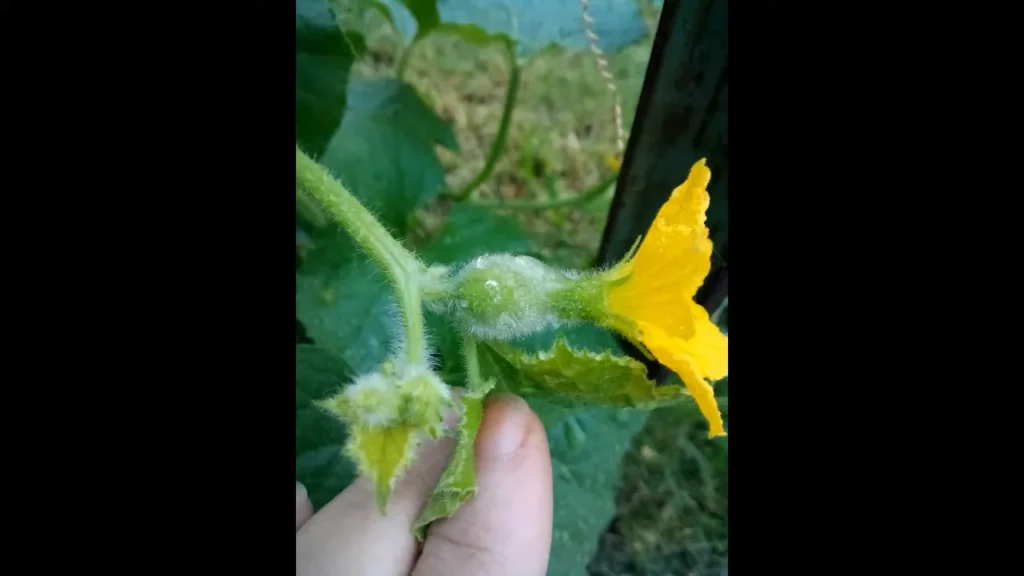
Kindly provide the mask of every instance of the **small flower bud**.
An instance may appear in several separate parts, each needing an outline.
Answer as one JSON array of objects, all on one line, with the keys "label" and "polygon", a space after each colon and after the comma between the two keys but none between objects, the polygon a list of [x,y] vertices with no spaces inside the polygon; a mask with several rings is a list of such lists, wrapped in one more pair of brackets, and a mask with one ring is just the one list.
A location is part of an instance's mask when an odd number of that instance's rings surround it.
[{"label": "small flower bud", "polygon": [[382,427],[387,426],[399,420],[401,413],[402,399],[398,392],[397,382],[389,376],[379,372],[358,376],[353,383],[348,386],[340,393],[319,403],[321,407],[349,424],[359,424],[374,427]]},{"label": "small flower bud", "polygon": [[406,370],[399,385],[399,396],[401,400],[401,421],[424,431],[433,438],[437,438],[442,430],[444,417],[444,409],[452,404],[451,389],[428,367],[416,366]]},{"label": "small flower bud", "polygon": [[452,405],[451,389],[426,365],[406,365],[388,359],[382,365],[380,371],[360,376],[335,396],[318,402],[319,406],[347,424],[349,436],[344,450],[355,463],[361,474],[369,478],[376,487],[378,504],[383,512],[392,489],[397,481],[412,463],[417,447],[424,437],[438,438],[443,429],[445,408]]}]

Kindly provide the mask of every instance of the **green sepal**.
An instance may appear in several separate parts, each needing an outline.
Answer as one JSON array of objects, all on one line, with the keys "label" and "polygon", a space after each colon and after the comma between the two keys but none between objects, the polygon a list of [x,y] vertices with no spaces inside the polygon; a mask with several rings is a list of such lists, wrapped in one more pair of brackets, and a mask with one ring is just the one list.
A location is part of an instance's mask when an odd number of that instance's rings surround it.
[{"label": "green sepal", "polygon": [[630,357],[615,355],[608,351],[598,353],[572,348],[564,337],[559,336],[547,352],[530,353],[501,342],[489,342],[481,347],[481,355],[487,354],[492,363],[505,364],[519,371],[519,378],[512,380],[511,392],[525,396],[540,396],[573,406],[584,404],[647,409],[678,403],[687,397],[684,387],[677,385],[659,386],[647,377],[646,366]]},{"label": "green sepal", "polygon": [[451,516],[459,507],[471,499],[476,493],[474,458],[474,444],[482,419],[484,397],[494,386],[494,380],[488,380],[483,388],[468,392],[461,397],[463,409],[457,432],[456,448],[451,460],[434,489],[428,502],[422,510],[413,527],[413,532],[420,542],[424,539],[427,526],[435,520]]},{"label": "green sepal", "polygon": [[352,426],[349,440],[346,446],[346,452],[356,464],[360,473],[368,478],[375,488],[377,504],[381,514],[385,514],[388,499],[396,483],[413,462],[420,435],[414,427],[401,424],[383,427],[373,427],[362,425]]}]

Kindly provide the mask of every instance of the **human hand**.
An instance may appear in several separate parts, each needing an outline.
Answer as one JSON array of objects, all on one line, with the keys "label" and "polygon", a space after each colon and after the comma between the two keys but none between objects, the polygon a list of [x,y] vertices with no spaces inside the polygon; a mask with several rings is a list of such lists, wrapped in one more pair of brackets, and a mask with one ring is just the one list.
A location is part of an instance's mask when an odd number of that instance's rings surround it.
[{"label": "human hand", "polygon": [[477,495],[448,518],[436,521],[429,527],[424,544],[420,547],[410,529],[446,465],[453,449],[450,437],[421,445],[416,463],[406,472],[391,495],[385,517],[378,512],[373,488],[365,478],[360,478],[315,514],[301,484],[296,484],[297,576],[369,575],[376,576],[448,576],[454,574],[469,576],[543,576],[547,569],[552,533],[552,485],[550,456],[545,430],[537,417],[520,397],[498,396],[487,399],[475,449]]}]

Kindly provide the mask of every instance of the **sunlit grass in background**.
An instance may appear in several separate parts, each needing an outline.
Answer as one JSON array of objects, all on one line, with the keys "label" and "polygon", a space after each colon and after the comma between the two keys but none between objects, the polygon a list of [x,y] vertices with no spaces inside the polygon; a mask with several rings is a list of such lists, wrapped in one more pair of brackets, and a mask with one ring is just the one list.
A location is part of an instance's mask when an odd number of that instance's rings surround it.
[{"label": "sunlit grass in background", "polygon": [[[613,101],[591,53],[554,48],[531,59],[522,72],[519,94],[505,151],[492,177],[478,188],[475,194],[481,197],[538,198],[577,194],[611,174],[603,158],[616,153]],[[499,46],[478,47],[452,35],[432,34],[417,45],[404,75],[440,116],[452,123],[460,146],[457,152],[437,148],[448,175],[447,182],[453,189],[468,182],[480,171],[499,127],[509,78],[507,57]],[[596,252],[613,190],[583,207],[513,213],[537,239],[543,255],[566,264],[585,264]],[[360,77],[392,76],[402,49],[400,38],[378,14],[367,15],[366,31],[369,53],[354,66],[353,74]],[[611,69],[622,95],[624,125],[632,122],[651,48],[652,36],[610,58]]]},{"label": "sunlit grass in background", "polygon": [[[622,483],[617,500],[618,512],[588,570],[594,575],[659,574],[719,574],[727,563],[727,437],[708,441],[704,422],[694,406],[679,406],[653,411],[623,463]],[[525,67],[505,151],[492,177],[475,191],[478,197],[539,198],[576,194],[610,175],[604,157],[616,154],[613,101],[591,53],[577,50],[553,49],[533,57]],[[437,113],[453,125],[460,149],[456,152],[437,148],[453,190],[472,179],[480,171],[499,127],[509,77],[506,56],[498,46],[479,48],[451,35],[433,34],[418,43],[404,75]],[[552,210],[510,211],[534,237],[539,251],[553,261],[575,266],[590,264],[597,251],[614,188],[586,205]],[[651,36],[608,58],[622,98],[623,118],[627,132],[634,116],[651,49],[657,12],[648,11]],[[364,25],[368,51],[352,69],[356,78],[392,77],[403,47],[400,39],[383,18],[371,12]],[[448,203],[442,198],[418,214],[419,234],[430,236],[441,222]],[[725,382],[715,387],[720,399],[728,396]],[[722,411],[728,422],[727,400],[720,400]]]}]

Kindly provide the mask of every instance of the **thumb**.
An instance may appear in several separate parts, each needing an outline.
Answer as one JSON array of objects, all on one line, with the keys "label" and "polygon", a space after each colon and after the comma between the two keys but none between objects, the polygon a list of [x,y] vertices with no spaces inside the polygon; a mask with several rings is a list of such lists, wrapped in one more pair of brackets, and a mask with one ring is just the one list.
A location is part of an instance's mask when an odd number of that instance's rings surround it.
[{"label": "thumb", "polygon": [[296,535],[296,574],[302,576],[337,576],[344,575],[407,576],[412,568],[419,548],[411,529],[420,510],[429,497],[451,454],[451,438],[425,441],[418,450],[416,461],[398,482],[388,501],[385,515],[381,515],[376,503],[376,492],[371,482],[361,476],[303,525]]},{"label": "thumb", "polygon": [[308,497],[307,491],[303,484],[296,482],[296,531],[313,515],[313,510],[311,502]]},{"label": "thumb", "polygon": [[468,576],[543,576],[547,569],[552,533],[552,484],[550,455],[544,427],[525,401],[516,396],[488,398],[476,445],[475,460],[478,494],[464,505],[450,518],[438,521],[431,526],[413,576],[446,576],[452,574]]}]

